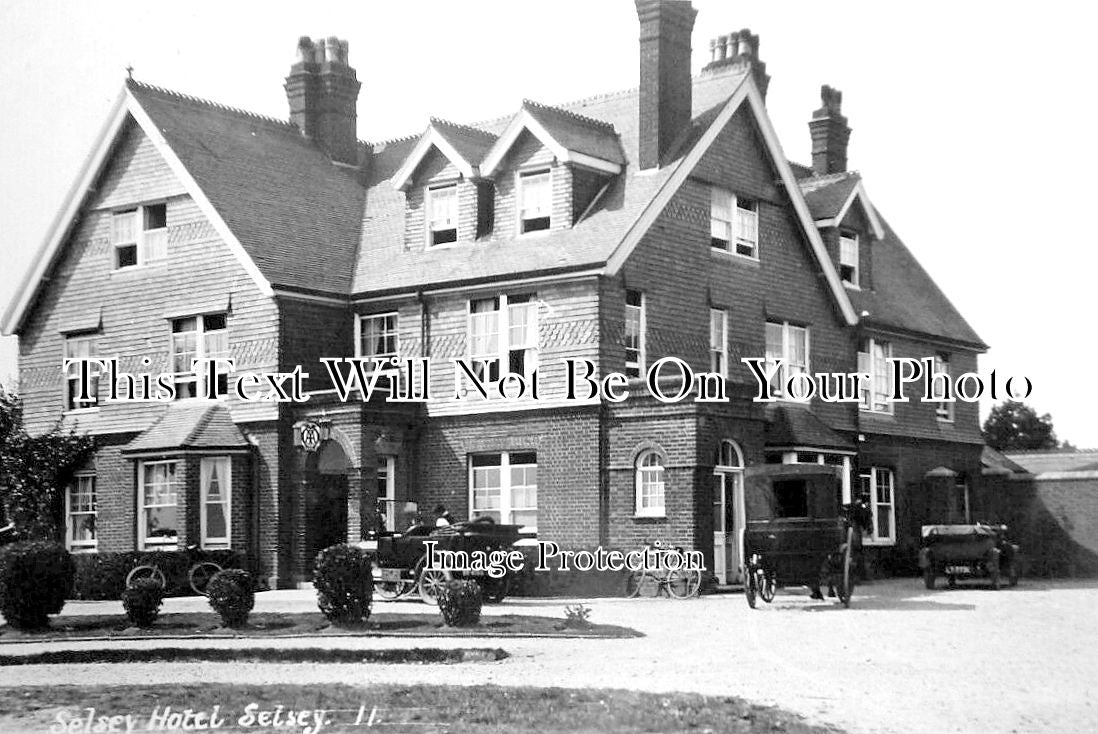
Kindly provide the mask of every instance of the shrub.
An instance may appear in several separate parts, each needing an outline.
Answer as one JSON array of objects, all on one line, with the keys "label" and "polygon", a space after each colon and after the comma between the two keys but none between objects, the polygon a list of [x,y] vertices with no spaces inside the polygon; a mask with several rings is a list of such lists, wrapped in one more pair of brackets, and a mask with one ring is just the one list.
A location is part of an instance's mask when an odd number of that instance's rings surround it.
[{"label": "shrub", "polygon": [[26,541],[15,543],[0,549],[0,611],[8,624],[17,629],[38,629],[48,626],[48,615],[59,613],[63,608],[67,592],[72,587],[75,570],[72,556],[61,544],[43,541]]},{"label": "shrub", "polygon": [[248,616],[254,605],[254,593],[251,575],[246,571],[239,569],[226,569],[213,576],[207,588],[207,597],[210,605],[220,616],[225,627],[241,627],[246,623]]},{"label": "shrub", "polygon": [[440,590],[438,596],[439,608],[445,624],[452,627],[476,625],[480,619],[482,600],[480,585],[473,580],[453,580],[446,583]]},{"label": "shrub", "polygon": [[562,626],[567,629],[589,629],[592,625],[589,619],[591,608],[581,604],[565,606],[565,619]]},{"label": "shrub", "polygon": [[336,624],[351,625],[363,622],[370,617],[373,588],[373,582],[370,556],[363,549],[343,544],[331,546],[318,553],[314,570],[314,586],[317,592],[318,606],[327,619]]},{"label": "shrub", "polygon": [[135,626],[144,628],[151,627],[158,616],[164,593],[158,582],[150,578],[135,579],[133,584],[122,592],[122,602],[128,618]]}]

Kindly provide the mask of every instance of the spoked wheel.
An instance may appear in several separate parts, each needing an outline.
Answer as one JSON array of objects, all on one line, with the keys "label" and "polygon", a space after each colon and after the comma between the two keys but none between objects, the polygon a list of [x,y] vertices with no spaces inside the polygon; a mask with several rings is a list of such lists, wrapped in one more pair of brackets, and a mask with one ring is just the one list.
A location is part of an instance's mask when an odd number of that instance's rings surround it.
[{"label": "spoked wheel", "polygon": [[126,576],[125,583],[127,588],[132,586],[134,582],[139,579],[150,578],[157,582],[163,590],[166,586],[166,580],[164,574],[157,566],[144,564],[135,567]]},{"label": "spoked wheel", "polygon": [[453,578],[450,571],[424,568],[425,560],[421,560],[417,565],[418,575],[418,589],[421,600],[425,603],[437,605],[439,593],[445,584]]},{"label": "spoked wheel", "polygon": [[849,607],[853,592],[854,582],[852,570],[853,528],[848,528],[846,542],[843,553],[841,577],[839,581],[837,592],[840,600],[845,607]]},{"label": "spoked wheel", "polygon": [[668,573],[667,586],[668,592],[671,597],[678,599],[692,598],[698,594],[701,584],[701,572],[697,570],[690,570],[678,569]]},{"label": "spoked wheel", "polygon": [[746,600],[750,608],[755,609],[758,592],[757,569],[749,566],[745,569],[744,576],[744,591]]},{"label": "spoked wheel", "polygon": [[203,596],[207,595],[207,588],[209,583],[213,576],[223,569],[220,565],[211,561],[205,561],[194,564],[190,569],[188,576],[190,586],[195,593]]},{"label": "spoked wheel", "polygon": [[485,577],[480,582],[483,600],[485,603],[494,604],[502,602],[510,590],[511,580],[510,576],[506,575],[500,578]]},{"label": "spoked wheel", "polygon": [[625,588],[625,596],[628,598],[636,598],[639,594],[642,580],[644,576],[644,571],[633,571],[626,577]]},{"label": "spoked wheel", "polygon": [[756,571],[757,581],[757,585],[759,597],[768,604],[772,602],[776,593],[776,580],[772,574],[768,574],[764,570],[760,569]]},{"label": "spoked wheel", "polygon": [[415,581],[402,579],[398,581],[385,581],[381,580],[381,570],[375,561],[373,565],[374,590],[381,599],[388,600],[396,600],[410,593],[416,586]]}]

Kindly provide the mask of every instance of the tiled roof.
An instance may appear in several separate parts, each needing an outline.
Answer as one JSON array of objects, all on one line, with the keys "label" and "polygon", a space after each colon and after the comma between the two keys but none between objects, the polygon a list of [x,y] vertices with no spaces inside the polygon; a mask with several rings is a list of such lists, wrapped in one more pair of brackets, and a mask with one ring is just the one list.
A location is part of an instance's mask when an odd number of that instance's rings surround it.
[{"label": "tiled roof", "polygon": [[1092,450],[1083,451],[1052,451],[1010,452],[1006,453],[1006,457],[1026,470],[1034,474],[1053,472],[1094,471],[1098,470],[1098,451]]},{"label": "tiled roof", "polygon": [[431,126],[468,162],[474,165],[478,164],[497,139],[497,135],[474,127],[455,123],[437,118],[431,118]]},{"label": "tiled roof", "polygon": [[561,108],[544,105],[524,99],[523,108],[542,125],[551,136],[568,150],[583,153],[607,161],[619,164],[626,162],[613,124]]},{"label": "tiled roof", "polygon": [[855,450],[855,445],[823,422],[808,406],[791,403],[771,403],[766,410],[766,425],[765,436],[767,446],[830,448],[834,449]]},{"label": "tiled roof", "polygon": [[873,242],[871,289],[848,290],[849,297],[857,313],[869,312],[861,320],[868,326],[891,327],[918,334],[940,337],[982,350],[987,347],[887,223],[882,218],[885,234],[884,239]]},{"label": "tiled roof", "polygon": [[825,176],[798,179],[798,182],[814,220],[825,220],[837,217],[853,191],[861,179],[859,174],[855,172],[844,172]]},{"label": "tiled roof", "polygon": [[1000,452],[990,447],[985,445],[982,450],[981,461],[984,473],[993,474],[1026,474],[1026,469]]},{"label": "tiled roof", "polygon": [[172,402],[156,422],[122,449],[123,453],[131,453],[188,449],[235,449],[248,447],[249,443],[232,421],[229,409],[218,401],[194,400]]},{"label": "tiled roof", "polygon": [[[638,135],[637,90],[633,89],[559,106],[563,111],[611,125],[620,138],[620,153],[627,162],[623,175],[615,177],[596,208],[576,226],[524,238],[503,235],[477,242],[476,246],[426,250],[406,250],[404,246],[404,195],[394,190],[388,182],[415,145],[415,138],[374,146],[362,230],[362,240],[352,292],[395,292],[428,285],[519,277],[531,273],[565,272],[600,266],[606,262],[633,223],[676,169],[674,164],[637,174]],[[714,109],[730,98],[746,77],[741,73],[703,74],[693,80],[693,123],[677,153],[684,156],[713,117]],[[543,116],[559,126],[558,133],[571,126],[595,127],[591,122],[563,122],[567,115],[540,110]],[[474,125],[498,134],[507,127],[510,117]]]},{"label": "tiled roof", "polygon": [[293,125],[132,81],[126,85],[264,276],[275,286],[343,293],[349,292],[359,238],[364,191],[352,171],[335,165]]}]

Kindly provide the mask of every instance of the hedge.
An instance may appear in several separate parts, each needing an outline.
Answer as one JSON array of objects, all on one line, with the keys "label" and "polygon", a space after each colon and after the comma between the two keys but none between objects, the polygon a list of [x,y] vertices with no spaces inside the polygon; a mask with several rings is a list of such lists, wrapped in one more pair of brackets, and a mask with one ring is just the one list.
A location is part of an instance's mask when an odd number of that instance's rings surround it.
[{"label": "hedge", "polygon": [[158,566],[165,576],[166,581],[165,596],[183,596],[194,595],[189,583],[188,574],[192,564],[202,561],[211,561],[225,568],[247,568],[247,559],[245,554],[239,551],[227,549],[223,550],[173,551],[140,551],[73,554],[76,570],[75,580],[69,598],[84,600],[119,600],[124,589],[126,576],[135,566],[147,564]]}]

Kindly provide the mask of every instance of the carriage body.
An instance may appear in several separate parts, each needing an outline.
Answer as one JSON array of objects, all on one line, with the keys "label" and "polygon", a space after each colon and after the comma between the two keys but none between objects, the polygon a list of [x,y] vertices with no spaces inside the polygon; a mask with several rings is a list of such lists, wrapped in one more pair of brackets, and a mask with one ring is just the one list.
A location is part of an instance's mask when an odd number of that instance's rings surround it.
[{"label": "carriage body", "polygon": [[767,465],[750,469],[746,475],[745,498],[746,520],[743,537],[744,581],[749,603],[753,603],[752,590],[769,602],[776,586],[807,586],[816,591],[822,585],[836,585],[841,599],[848,604],[852,581],[849,567],[860,536],[850,518],[850,509],[842,503],[842,467],[823,465]]}]

